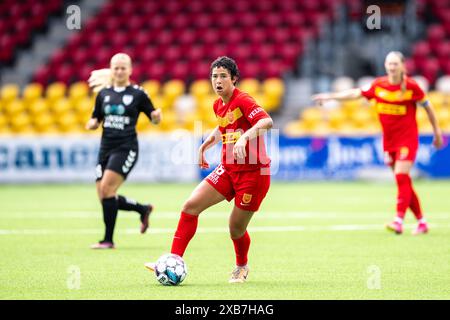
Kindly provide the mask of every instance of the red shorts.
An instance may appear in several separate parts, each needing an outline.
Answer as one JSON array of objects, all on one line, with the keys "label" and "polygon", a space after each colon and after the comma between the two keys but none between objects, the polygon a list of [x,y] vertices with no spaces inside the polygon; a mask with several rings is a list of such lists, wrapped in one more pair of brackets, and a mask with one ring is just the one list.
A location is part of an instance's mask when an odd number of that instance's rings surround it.
[{"label": "red shorts", "polygon": [[395,150],[387,151],[385,151],[385,163],[390,166],[395,164],[396,161],[410,161],[414,162],[417,154],[418,147],[416,146],[402,146]]},{"label": "red shorts", "polygon": [[270,174],[261,175],[261,169],[249,171],[229,172],[221,164],[204,179],[230,202],[234,197],[235,201],[235,205],[240,209],[254,212],[258,210],[270,187]]}]

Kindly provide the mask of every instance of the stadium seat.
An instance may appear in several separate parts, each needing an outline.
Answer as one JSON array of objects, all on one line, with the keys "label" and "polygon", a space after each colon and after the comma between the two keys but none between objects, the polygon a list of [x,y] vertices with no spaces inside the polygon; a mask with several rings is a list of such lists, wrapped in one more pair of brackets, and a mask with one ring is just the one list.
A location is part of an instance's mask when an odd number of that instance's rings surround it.
[{"label": "stadium seat", "polygon": [[19,94],[20,90],[18,85],[14,84],[7,84],[3,86],[2,86],[0,94],[0,101],[3,105],[7,105],[8,104],[19,97]]},{"label": "stadium seat", "polygon": [[334,79],[331,85],[332,91],[335,92],[339,92],[345,90],[351,89],[355,87],[355,83],[353,79],[349,77],[336,77],[338,78]]},{"label": "stadium seat", "polygon": [[238,87],[243,91],[247,93],[252,96],[253,96],[259,93],[261,88],[260,87],[260,83],[257,79],[253,78],[245,78],[238,83]]},{"label": "stadium seat", "polygon": [[169,106],[172,106],[176,98],[185,93],[185,84],[183,81],[176,79],[178,80],[170,80],[163,84],[162,91],[164,98]]},{"label": "stadium seat", "polygon": [[55,123],[53,116],[47,113],[43,113],[45,114],[42,114],[38,117],[33,117],[33,122],[35,130],[39,133],[47,133],[52,131],[52,127]]},{"label": "stadium seat", "polygon": [[209,80],[201,79],[203,80],[197,80],[192,83],[189,90],[192,95],[198,100],[210,94],[212,94],[212,88],[211,84]]},{"label": "stadium seat", "polygon": [[55,101],[64,97],[66,92],[66,85],[62,82],[55,82],[47,86],[45,94],[46,98],[48,101],[51,106]]},{"label": "stadium seat", "polygon": [[151,99],[155,96],[159,94],[160,89],[161,85],[159,81],[157,80],[146,80],[146,81],[141,84],[141,85],[149,96],[150,96]]},{"label": "stadium seat", "polygon": [[437,91],[439,91],[446,94],[450,94],[450,75],[446,75],[439,78],[436,82],[435,86]]},{"label": "stadium seat", "polygon": [[39,117],[49,111],[49,108],[47,100],[43,98],[39,98],[35,100],[30,104],[29,103],[28,109],[29,113],[34,117],[32,118]]},{"label": "stadium seat", "polygon": [[25,112],[26,108],[26,107],[22,100],[16,99],[6,105],[5,112],[10,118],[11,119]]},{"label": "stadium seat", "polygon": [[10,117],[10,122],[13,132],[18,133],[27,133],[31,131],[32,131],[31,125],[32,125],[30,116],[26,113],[20,113],[12,117]]},{"label": "stadium seat", "polygon": [[55,102],[52,107],[52,111],[55,117],[55,120],[58,120],[58,118],[63,117],[71,111],[72,111],[73,108],[71,103],[69,99],[65,98],[61,99],[60,99]]},{"label": "stadium seat", "polygon": [[43,91],[43,87],[41,84],[37,83],[31,83],[27,85],[26,85],[23,91],[22,98],[26,106],[30,106],[33,102],[42,97]]}]

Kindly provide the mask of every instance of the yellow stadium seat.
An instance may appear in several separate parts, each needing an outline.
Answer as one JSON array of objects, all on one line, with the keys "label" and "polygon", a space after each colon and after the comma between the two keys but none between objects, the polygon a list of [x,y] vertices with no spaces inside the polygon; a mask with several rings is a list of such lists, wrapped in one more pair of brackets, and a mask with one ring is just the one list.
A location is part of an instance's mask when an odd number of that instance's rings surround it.
[{"label": "yellow stadium seat", "polygon": [[[139,116],[136,127],[138,132],[146,132],[151,130],[151,129],[156,126],[150,122],[152,121],[144,114],[142,112]],[[162,116],[164,117],[164,115]],[[163,119],[164,122],[164,118]]]},{"label": "yellow stadium seat", "polygon": [[303,121],[297,120],[289,122],[283,129],[283,132],[287,135],[291,137],[303,136],[304,135],[308,134],[308,130],[307,130],[302,122]]},{"label": "yellow stadium seat", "polygon": [[49,112],[50,110],[46,99],[42,98],[39,98],[34,101],[29,105],[28,110],[31,114],[34,117],[38,117]]},{"label": "yellow stadium seat", "polygon": [[265,80],[264,80],[262,84],[262,89],[265,94],[271,96],[281,98],[284,94],[285,89],[284,84],[284,83],[281,79],[277,78],[269,78]]},{"label": "yellow stadium seat", "polygon": [[198,100],[197,99],[197,104],[199,112],[209,114],[207,113],[211,113],[214,114],[213,107],[214,102],[218,99],[218,96],[216,94],[212,93],[208,95],[203,97]]},{"label": "yellow stadium seat", "polygon": [[24,113],[26,108],[22,100],[17,100],[19,99],[15,100],[6,105],[4,111],[9,117],[13,117],[18,115]]},{"label": "yellow stadium seat", "polygon": [[354,123],[355,127],[359,128],[363,128],[365,127],[372,122],[372,118],[369,112],[368,112],[362,108],[360,108],[360,109],[353,113],[351,117],[352,122]]},{"label": "yellow stadium seat", "polygon": [[69,87],[69,99],[74,103],[88,96],[89,94],[89,88],[86,82],[84,82],[80,81],[73,84]]},{"label": "yellow stadium seat", "polygon": [[426,111],[422,108],[417,108],[416,116],[416,120],[419,125],[420,126],[428,122],[429,122],[429,120]]},{"label": "yellow stadium seat", "polygon": [[65,83],[61,82],[56,82],[49,85],[48,86],[46,90],[46,97],[50,105],[52,106],[55,101],[64,98],[64,97],[66,93],[66,87]]},{"label": "yellow stadium seat", "polygon": [[12,130],[16,133],[20,133],[29,132],[30,128],[32,124],[30,116],[26,113],[22,113],[10,118],[10,122]]},{"label": "yellow stadium seat", "polygon": [[190,88],[190,93],[198,100],[209,95],[213,94],[211,82],[208,80],[203,79],[201,80],[197,80],[193,82]]},{"label": "yellow stadium seat", "polygon": [[1,104],[6,105],[8,104],[14,100],[18,99],[20,91],[20,89],[18,85],[14,84],[5,84],[7,85],[2,86],[0,93],[0,100]]},{"label": "yellow stadium seat", "polygon": [[448,108],[441,108],[437,113],[436,117],[437,117],[438,122],[440,126],[444,126],[450,119],[450,109]]},{"label": "yellow stadium seat", "polygon": [[41,84],[37,83],[30,83],[24,88],[22,97],[25,104],[28,106],[36,100],[42,97],[43,92],[43,88]]},{"label": "yellow stadium seat", "polygon": [[342,109],[343,108],[336,108],[338,109],[334,109],[327,111],[326,116],[326,118],[331,128],[335,129],[339,129],[347,120],[348,122],[346,115]]},{"label": "yellow stadium seat", "polygon": [[4,115],[0,113],[0,128],[2,128],[8,126],[8,118]]},{"label": "yellow stadium seat", "polygon": [[306,109],[302,112],[301,117],[302,122],[305,126],[305,128],[310,129],[312,129],[316,127],[322,120],[323,116],[322,117],[322,112],[321,110],[317,108],[312,107]]},{"label": "yellow stadium seat", "polygon": [[251,78],[247,78],[238,82],[238,88],[243,91],[247,93],[252,96],[256,95],[256,94],[260,93],[261,86],[259,81],[256,79]]},{"label": "yellow stadium seat", "polygon": [[165,83],[164,84],[162,88],[164,98],[166,102],[169,107],[172,107],[174,102],[176,98],[185,93],[185,84],[182,80],[178,80],[176,79],[174,80],[170,80]]},{"label": "yellow stadium seat", "polygon": [[68,112],[70,113],[67,113],[63,116],[57,118],[56,121],[58,125],[62,132],[67,132],[78,131],[80,127],[80,125],[76,116],[73,112]]},{"label": "yellow stadium seat", "polygon": [[327,122],[323,121],[321,121],[314,127],[312,132],[314,136],[327,136],[331,134],[332,133],[332,129]]},{"label": "yellow stadium seat", "polygon": [[160,108],[163,110],[169,109],[170,105],[169,104],[169,100],[167,99],[163,96],[158,94],[159,95],[157,95],[150,97],[151,100],[155,108]]},{"label": "yellow stadium seat", "polygon": [[151,99],[155,96],[159,94],[160,89],[161,85],[159,81],[155,80],[147,80],[141,85],[150,97]]},{"label": "yellow stadium seat", "polygon": [[56,101],[53,106],[52,109],[52,110],[56,117],[62,116],[71,111],[73,110],[72,105],[70,101],[68,99],[64,98]]},{"label": "yellow stadium seat", "polygon": [[38,117],[34,117],[33,119],[33,123],[35,128],[37,132],[41,133],[45,133],[49,131],[51,127],[55,125],[55,121],[52,115],[48,113],[44,113],[46,114],[43,114]]},{"label": "yellow stadium seat", "polygon": [[76,103],[74,105],[74,110],[79,113],[85,114],[88,113],[92,113],[94,109],[95,105],[95,99],[92,97],[86,97],[76,101]]},{"label": "yellow stadium seat", "polygon": [[159,125],[162,131],[170,131],[177,127],[177,120],[175,112],[171,111],[173,110],[167,110],[169,111],[165,111],[163,115],[163,119]]},{"label": "yellow stadium seat", "polygon": [[432,105],[434,109],[438,110],[444,106],[446,102],[446,95],[440,92],[436,91],[432,91],[428,93],[427,96]]}]

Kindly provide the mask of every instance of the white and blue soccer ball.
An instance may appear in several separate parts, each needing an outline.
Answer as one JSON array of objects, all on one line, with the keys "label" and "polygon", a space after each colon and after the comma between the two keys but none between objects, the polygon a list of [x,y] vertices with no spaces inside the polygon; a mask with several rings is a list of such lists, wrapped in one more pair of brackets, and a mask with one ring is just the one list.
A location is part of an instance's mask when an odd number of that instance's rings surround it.
[{"label": "white and blue soccer ball", "polygon": [[161,284],[169,286],[179,285],[185,278],[187,274],[187,267],[183,259],[178,255],[169,253],[161,256],[157,261],[155,265],[155,274],[157,279]]}]

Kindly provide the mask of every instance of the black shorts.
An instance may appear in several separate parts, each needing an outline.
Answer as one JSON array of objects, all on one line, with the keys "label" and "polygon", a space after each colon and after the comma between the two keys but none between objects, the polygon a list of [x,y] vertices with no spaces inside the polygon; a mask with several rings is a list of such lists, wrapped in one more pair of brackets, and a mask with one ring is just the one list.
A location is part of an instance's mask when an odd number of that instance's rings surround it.
[{"label": "black shorts", "polygon": [[109,151],[100,151],[96,168],[96,182],[102,179],[105,170],[108,169],[118,173],[126,179],[128,175],[136,164],[138,157],[138,148],[122,149],[118,149]]}]

